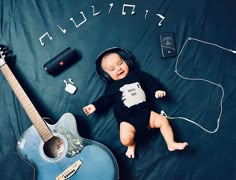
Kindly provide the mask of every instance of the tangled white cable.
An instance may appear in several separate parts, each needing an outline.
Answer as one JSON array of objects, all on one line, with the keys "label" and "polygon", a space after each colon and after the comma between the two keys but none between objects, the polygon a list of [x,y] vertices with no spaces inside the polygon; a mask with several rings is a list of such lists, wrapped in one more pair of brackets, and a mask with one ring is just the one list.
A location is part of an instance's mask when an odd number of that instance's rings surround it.
[{"label": "tangled white cable", "polygon": [[221,117],[223,109],[222,103],[223,104],[224,93],[224,89],[221,85],[205,79],[201,78],[191,78],[185,77],[180,74],[179,75],[178,69],[178,65],[179,59],[184,49],[189,41],[195,41],[209,45],[214,46],[219,48],[233,53],[236,54],[236,50],[228,49],[213,43],[208,42],[201,40],[195,38],[189,37],[185,42],[181,49],[179,54],[177,57],[175,67],[175,73],[180,77],[186,80],[193,81],[203,81],[214,85],[220,88],[222,92],[222,94],[220,102],[220,112],[217,120],[217,124],[215,129],[213,130],[209,130],[203,127],[203,126],[196,122],[192,120],[185,117],[180,117],[168,116],[162,109],[161,114],[165,116],[169,119],[181,119],[191,123],[197,126],[208,133],[216,133],[219,128]]}]

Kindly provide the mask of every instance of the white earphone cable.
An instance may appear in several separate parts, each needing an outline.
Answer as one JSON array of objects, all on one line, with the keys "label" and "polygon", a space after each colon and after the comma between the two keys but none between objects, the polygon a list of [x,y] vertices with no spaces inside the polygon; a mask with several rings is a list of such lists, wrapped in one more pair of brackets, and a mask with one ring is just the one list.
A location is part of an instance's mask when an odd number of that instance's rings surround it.
[{"label": "white earphone cable", "polygon": [[214,46],[219,48],[233,53],[236,54],[236,50],[228,49],[213,43],[208,42],[201,40],[195,38],[189,37],[185,42],[182,47],[176,61],[175,68],[175,73],[181,78],[186,79],[184,80],[195,81],[204,81],[208,83],[212,84],[220,88],[222,92],[221,98],[220,101],[220,109],[219,116],[218,116],[216,128],[213,130],[209,130],[203,127],[203,126],[196,122],[192,120],[185,117],[180,117],[168,116],[162,109],[161,114],[165,116],[169,119],[181,119],[191,123],[197,126],[203,130],[208,133],[216,133],[219,128],[221,118],[223,109],[223,108],[224,88],[221,85],[203,78],[191,78],[183,76],[178,72],[178,65],[180,57],[185,47],[189,41],[195,41],[209,45]]}]

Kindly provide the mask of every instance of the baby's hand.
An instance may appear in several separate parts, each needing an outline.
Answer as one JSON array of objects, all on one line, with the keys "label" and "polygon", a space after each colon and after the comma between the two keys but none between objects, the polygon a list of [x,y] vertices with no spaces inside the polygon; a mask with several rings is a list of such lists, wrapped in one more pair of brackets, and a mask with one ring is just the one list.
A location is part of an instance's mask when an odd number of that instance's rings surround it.
[{"label": "baby's hand", "polygon": [[165,96],[166,96],[166,92],[161,90],[159,90],[155,92],[155,97],[157,98],[161,98]]},{"label": "baby's hand", "polygon": [[83,108],[83,110],[86,115],[90,115],[92,113],[96,110],[95,106],[92,104],[90,104],[86,106]]}]

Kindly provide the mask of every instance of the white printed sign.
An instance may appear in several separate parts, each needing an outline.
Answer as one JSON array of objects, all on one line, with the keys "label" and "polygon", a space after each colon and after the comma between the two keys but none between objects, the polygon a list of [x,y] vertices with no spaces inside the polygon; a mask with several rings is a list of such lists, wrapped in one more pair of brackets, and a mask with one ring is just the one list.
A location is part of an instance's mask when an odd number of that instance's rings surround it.
[{"label": "white printed sign", "polygon": [[146,101],[146,97],[145,93],[138,82],[134,82],[136,83],[127,84],[123,86],[119,89],[122,93],[122,99],[125,106],[129,108],[133,106]]}]

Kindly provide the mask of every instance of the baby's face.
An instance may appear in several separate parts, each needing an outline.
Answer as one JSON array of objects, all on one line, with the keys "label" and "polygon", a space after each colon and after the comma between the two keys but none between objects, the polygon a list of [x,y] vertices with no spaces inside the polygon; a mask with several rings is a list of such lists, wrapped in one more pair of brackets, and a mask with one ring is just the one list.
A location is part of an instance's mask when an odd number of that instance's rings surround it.
[{"label": "baby's face", "polygon": [[102,62],[101,60],[101,65],[104,71],[110,75],[110,77],[114,80],[118,80],[122,79],[126,77],[129,71],[129,68],[125,61],[116,53],[112,53],[103,57]]}]

